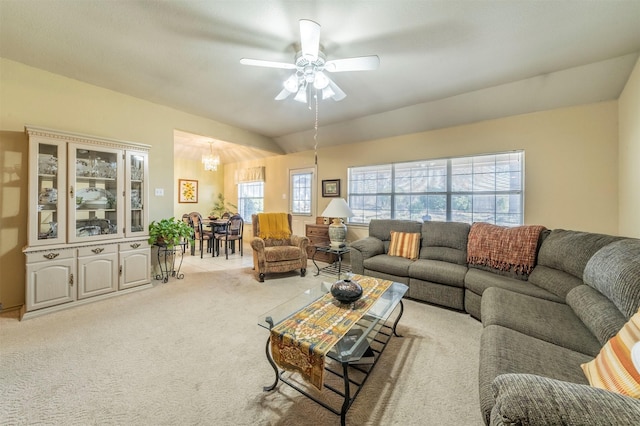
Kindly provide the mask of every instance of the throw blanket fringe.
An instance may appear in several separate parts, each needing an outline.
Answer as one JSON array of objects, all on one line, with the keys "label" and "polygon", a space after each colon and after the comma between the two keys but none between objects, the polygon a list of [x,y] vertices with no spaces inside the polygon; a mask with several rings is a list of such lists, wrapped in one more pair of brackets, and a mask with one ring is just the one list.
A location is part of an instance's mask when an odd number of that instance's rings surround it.
[{"label": "throw blanket fringe", "polygon": [[291,236],[291,232],[289,228],[288,217],[287,213],[258,213],[259,229],[259,237],[265,239],[286,239]]},{"label": "throw blanket fringe", "polygon": [[521,275],[529,275],[535,266],[536,250],[540,234],[546,227],[538,225],[523,226],[512,228],[508,228],[485,223],[473,223],[469,235],[467,250],[468,255],[467,260],[468,264],[490,267],[498,270],[511,272]]}]

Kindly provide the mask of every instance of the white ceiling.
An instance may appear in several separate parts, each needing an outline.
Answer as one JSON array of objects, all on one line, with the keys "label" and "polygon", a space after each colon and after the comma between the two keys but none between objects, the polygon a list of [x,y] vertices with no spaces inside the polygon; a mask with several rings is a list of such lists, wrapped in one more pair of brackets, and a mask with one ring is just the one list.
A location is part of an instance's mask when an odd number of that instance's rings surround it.
[{"label": "white ceiling", "polygon": [[[293,63],[299,33],[298,19],[312,19],[322,25],[320,40],[329,59],[378,54],[381,62],[379,70],[333,74],[332,78],[348,95],[343,101],[326,100],[319,105],[319,144],[328,145],[348,143],[427,130],[498,117],[618,98],[640,52],[640,0],[545,1],[373,0],[346,1],[226,0],[103,1],[99,0],[0,0],[0,56],[5,58],[272,137],[285,153],[312,149],[315,111],[293,100],[273,100],[290,71],[239,65],[242,57]],[[181,151],[189,152],[190,138],[185,137]],[[208,143],[200,138],[195,144],[208,150]]]}]

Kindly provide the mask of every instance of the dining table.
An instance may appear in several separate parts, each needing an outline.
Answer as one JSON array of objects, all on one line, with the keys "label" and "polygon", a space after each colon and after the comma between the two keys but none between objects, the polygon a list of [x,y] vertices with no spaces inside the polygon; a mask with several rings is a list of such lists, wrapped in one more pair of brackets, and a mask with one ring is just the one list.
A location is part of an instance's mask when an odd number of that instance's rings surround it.
[{"label": "dining table", "polygon": [[[202,221],[203,225],[208,227],[211,232],[220,234],[226,233],[226,229],[230,219],[215,219],[203,218]],[[211,249],[216,251],[214,253],[219,253],[219,240],[215,240],[215,247]],[[235,254],[235,240],[231,242],[231,252]]]}]

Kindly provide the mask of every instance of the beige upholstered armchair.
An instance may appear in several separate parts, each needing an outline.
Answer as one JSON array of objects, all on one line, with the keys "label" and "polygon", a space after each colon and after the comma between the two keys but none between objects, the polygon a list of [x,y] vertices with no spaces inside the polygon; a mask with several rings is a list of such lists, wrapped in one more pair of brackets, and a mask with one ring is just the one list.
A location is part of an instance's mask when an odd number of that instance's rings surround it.
[{"label": "beige upholstered armchair", "polygon": [[[306,249],[310,240],[305,236],[292,235],[292,214],[280,213],[252,214],[253,237],[251,244],[253,251],[254,268],[260,282],[264,282],[265,274],[287,272],[300,269],[300,275],[305,276],[307,264],[307,254]],[[260,217],[265,221],[261,231]]]}]

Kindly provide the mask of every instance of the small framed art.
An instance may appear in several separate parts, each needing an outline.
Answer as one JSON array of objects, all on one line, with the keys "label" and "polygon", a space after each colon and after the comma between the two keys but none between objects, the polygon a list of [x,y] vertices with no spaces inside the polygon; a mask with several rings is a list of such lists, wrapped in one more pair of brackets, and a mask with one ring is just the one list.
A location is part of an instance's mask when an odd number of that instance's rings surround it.
[{"label": "small framed art", "polygon": [[198,180],[179,179],[179,189],[178,187],[179,195],[179,203],[198,203]]},{"label": "small framed art", "polygon": [[322,180],[322,197],[340,197],[340,179],[334,179],[332,180]]}]

